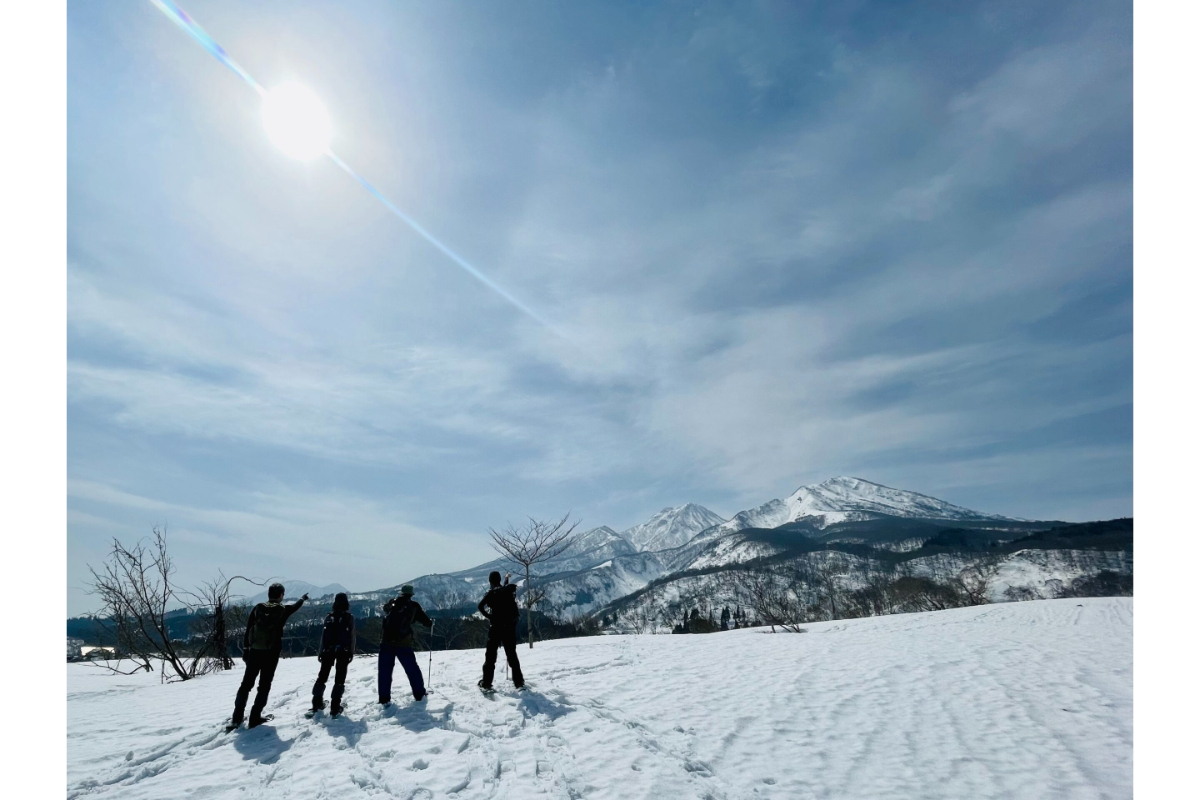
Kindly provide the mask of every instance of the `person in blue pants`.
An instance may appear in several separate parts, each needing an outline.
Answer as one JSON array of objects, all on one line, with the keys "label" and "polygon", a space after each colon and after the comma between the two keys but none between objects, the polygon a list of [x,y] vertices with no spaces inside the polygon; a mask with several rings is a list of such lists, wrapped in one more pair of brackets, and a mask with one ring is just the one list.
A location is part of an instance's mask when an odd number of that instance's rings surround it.
[{"label": "person in blue pants", "polygon": [[412,585],[403,585],[400,596],[385,603],[382,638],[378,663],[378,680],[379,702],[383,706],[390,702],[392,678],[395,662],[399,660],[407,676],[415,701],[423,700],[427,695],[420,669],[415,657],[413,624],[417,622],[432,629],[432,621],[417,602],[412,597],[414,591]]}]

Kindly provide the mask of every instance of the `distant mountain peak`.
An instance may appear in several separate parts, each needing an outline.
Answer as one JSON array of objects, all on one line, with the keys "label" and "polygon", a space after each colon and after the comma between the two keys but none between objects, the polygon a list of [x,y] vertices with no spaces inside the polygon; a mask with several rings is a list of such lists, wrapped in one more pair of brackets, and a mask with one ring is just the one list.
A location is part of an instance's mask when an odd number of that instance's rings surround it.
[{"label": "distant mountain peak", "polygon": [[771,500],[758,507],[741,512],[715,530],[712,535],[751,528],[773,528],[800,520],[809,520],[821,528],[841,522],[866,520],[883,516],[948,520],[1011,520],[1000,515],[983,513],[949,503],[920,493],[896,489],[854,476],[838,476],[822,482],[802,486],[783,500]]},{"label": "distant mountain peak", "polygon": [[665,507],[645,522],[628,529],[620,534],[639,551],[657,551],[678,547],[690,541],[702,531],[725,522],[723,518],[706,508],[695,503],[689,503],[676,507]]},{"label": "distant mountain peak", "polygon": [[[295,580],[270,579],[269,583],[282,583],[285,588],[285,599],[290,600],[297,599],[306,593],[310,595],[310,601],[342,592],[349,592],[346,588],[336,583],[320,586],[303,581]],[[268,598],[268,589],[264,586],[262,591],[247,600],[251,603],[267,602]]]},{"label": "distant mountain peak", "polygon": [[976,520],[1001,518],[955,505],[921,493],[891,488],[865,479],[849,476],[839,476],[817,484],[800,487],[784,501],[789,513],[789,522],[808,517],[820,517],[822,525],[867,518],[879,514],[904,517],[955,520]]}]

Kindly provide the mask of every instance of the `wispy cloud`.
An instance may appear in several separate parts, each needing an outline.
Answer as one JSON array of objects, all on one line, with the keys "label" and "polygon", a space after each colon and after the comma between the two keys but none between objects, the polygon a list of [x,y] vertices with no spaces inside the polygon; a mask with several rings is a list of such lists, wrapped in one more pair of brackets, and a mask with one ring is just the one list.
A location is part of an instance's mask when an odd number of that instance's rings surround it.
[{"label": "wispy cloud", "polygon": [[1128,511],[1131,497],[1131,43],[1126,5],[1086,3],[968,8],[951,18],[913,9],[704,4],[694,9],[609,6],[535,15],[362,4],[330,23],[321,7],[288,5],[288,36],[263,38],[282,5],[242,14],[215,2],[205,26],[230,42],[263,80],[302,77],[330,98],[341,150],[432,230],[552,318],[566,336],[548,337],[379,213],[340,175],[279,160],[257,133],[254,107],[226,99],[235,88],[127,7],[72,5],[69,277],[72,551],[92,554],[115,525],[169,515],[181,538],[234,558],[265,559],[295,539],[287,555],[303,579],[360,584],[380,552],[402,551],[406,576],[442,566],[451,545],[503,520],[572,509],[594,524],[629,525],[667,504],[700,501],[727,515],[828,475],[849,472],[1005,514],[1082,518]]}]

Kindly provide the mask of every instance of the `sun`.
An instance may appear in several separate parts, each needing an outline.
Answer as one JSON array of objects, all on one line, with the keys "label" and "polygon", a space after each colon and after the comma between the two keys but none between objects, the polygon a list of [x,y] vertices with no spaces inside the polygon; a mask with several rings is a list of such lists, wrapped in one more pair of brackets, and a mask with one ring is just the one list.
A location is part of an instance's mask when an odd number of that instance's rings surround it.
[{"label": "sun", "polygon": [[283,84],[271,90],[265,95],[263,105],[263,120],[268,135],[274,144],[290,157],[306,161],[324,153],[329,147],[332,136],[332,125],[326,109],[316,94],[301,84],[293,82]]}]

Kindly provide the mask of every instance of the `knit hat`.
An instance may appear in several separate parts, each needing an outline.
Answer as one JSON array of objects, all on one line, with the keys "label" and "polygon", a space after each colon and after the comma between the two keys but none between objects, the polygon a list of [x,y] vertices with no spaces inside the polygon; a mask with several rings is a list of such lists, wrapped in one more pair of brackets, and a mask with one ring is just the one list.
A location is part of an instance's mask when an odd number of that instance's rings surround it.
[{"label": "knit hat", "polygon": [[499,586],[501,582],[501,574],[497,571],[492,571],[489,575],[489,583],[493,586]]},{"label": "knit hat", "polygon": [[414,594],[414,588],[410,585],[406,584],[401,587],[401,595],[406,596],[410,596]]}]

